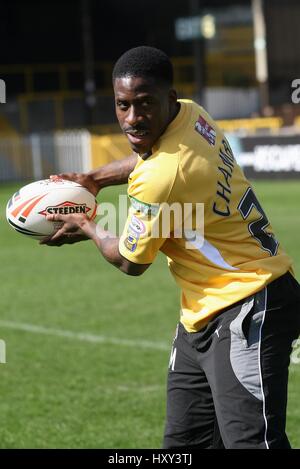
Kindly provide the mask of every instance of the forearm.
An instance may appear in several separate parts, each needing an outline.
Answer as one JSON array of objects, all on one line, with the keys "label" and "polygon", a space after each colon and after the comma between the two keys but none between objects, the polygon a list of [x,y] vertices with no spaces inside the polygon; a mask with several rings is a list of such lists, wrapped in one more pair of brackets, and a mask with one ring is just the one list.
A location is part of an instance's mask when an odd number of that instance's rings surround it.
[{"label": "forearm", "polygon": [[118,244],[119,246],[119,237],[118,237],[96,225],[95,223],[91,223],[87,222],[83,227],[83,229],[88,237],[95,243],[98,249],[101,253],[105,260],[114,265],[115,267],[120,268],[122,264],[123,259],[119,253]]},{"label": "forearm", "polygon": [[87,175],[91,176],[98,187],[98,190],[108,186],[122,184],[127,183],[129,174],[133,171],[137,161],[137,155],[133,154],[121,160],[114,161],[98,168],[90,171]]},{"label": "forearm", "polygon": [[133,276],[140,276],[149,266],[149,264],[135,264],[129,261],[120,254],[119,249],[119,237],[118,237],[96,225],[92,220],[85,219],[80,226],[80,227],[87,237],[93,241],[107,262],[113,265],[125,274]]},{"label": "forearm", "polygon": [[[76,232],[76,240],[91,239],[95,244],[105,259],[124,273],[136,276],[140,275],[148,268],[150,264],[137,264],[130,261],[120,254],[119,247],[120,238],[102,228],[98,222],[97,226],[94,221],[88,218],[86,214],[70,214],[66,215],[56,214],[51,215],[47,215],[47,221],[56,222],[63,222],[62,227],[53,235],[48,239],[43,240],[42,244],[58,246],[66,243],[66,238],[68,243],[72,242],[74,233]],[[70,234],[72,235],[72,239],[69,238]]]}]

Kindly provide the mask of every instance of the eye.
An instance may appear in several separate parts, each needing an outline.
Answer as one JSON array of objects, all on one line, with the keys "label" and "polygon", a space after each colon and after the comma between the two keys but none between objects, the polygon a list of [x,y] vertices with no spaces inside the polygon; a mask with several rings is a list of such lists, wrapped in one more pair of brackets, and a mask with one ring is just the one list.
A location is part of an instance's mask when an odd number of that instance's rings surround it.
[{"label": "eye", "polygon": [[152,104],[150,100],[146,99],[148,100],[143,100],[141,104],[143,108],[149,108],[151,105]]},{"label": "eye", "polygon": [[124,111],[128,109],[128,103],[125,101],[117,101],[117,106],[119,109]]}]

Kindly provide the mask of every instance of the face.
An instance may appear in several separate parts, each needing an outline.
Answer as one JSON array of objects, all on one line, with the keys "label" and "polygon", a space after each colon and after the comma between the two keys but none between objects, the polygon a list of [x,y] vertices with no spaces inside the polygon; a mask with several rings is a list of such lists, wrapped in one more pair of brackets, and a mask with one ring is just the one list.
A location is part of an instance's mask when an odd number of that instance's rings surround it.
[{"label": "face", "polygon": [[151,80],[138,77],[124,77],[115,79],[114,86],[116,114],[120,125],[123,131],[126,135],[132,148],[136,153],[143,154],[149,152],[174,117],[177,106],[177,99],[176,92],[160,85]]}]

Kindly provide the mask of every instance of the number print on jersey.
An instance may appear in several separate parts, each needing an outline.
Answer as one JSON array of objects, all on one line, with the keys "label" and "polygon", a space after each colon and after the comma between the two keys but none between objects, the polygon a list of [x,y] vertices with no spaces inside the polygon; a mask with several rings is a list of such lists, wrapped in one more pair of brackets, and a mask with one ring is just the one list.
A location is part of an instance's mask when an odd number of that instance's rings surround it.
[{"label": "number print on jersey", "polygon": [[251,234],[261,245],[262,249],[263,249],[269,252],[272,257],[277,254],[278,247],[279,243],[272,234],[267,233],[265,230],[270,224],[266,215],[255,195],[252,188],[249,187],[242,198],[238,206],[238,210],[239,210],[244,220],[246,220],[254,207],[262,215],[259,219],[252,222],[248,224],[248,229]]}]

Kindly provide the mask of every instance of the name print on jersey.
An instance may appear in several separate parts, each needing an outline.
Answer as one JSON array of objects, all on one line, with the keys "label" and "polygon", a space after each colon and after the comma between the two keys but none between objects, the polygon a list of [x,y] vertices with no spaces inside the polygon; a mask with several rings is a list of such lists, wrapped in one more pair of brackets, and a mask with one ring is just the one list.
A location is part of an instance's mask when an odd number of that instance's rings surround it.
[{"label": "name print on jersey", "polygon": [[230,206],[231,184],[231,179],[235,164],[235,160],[231,149],[229,144],[224,137],[219,152],[219,157],[222,163],[218,166],[219,174],[219,178],[217,184],[216,199],[213,204],[213,210],[217,215],[226,216],[226,217],[230,215]]}]

